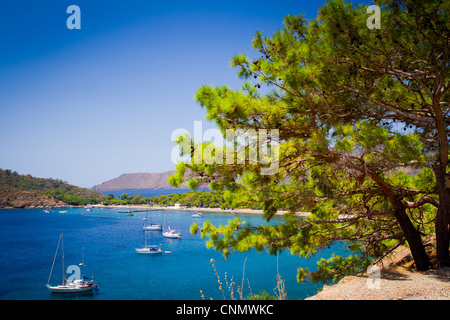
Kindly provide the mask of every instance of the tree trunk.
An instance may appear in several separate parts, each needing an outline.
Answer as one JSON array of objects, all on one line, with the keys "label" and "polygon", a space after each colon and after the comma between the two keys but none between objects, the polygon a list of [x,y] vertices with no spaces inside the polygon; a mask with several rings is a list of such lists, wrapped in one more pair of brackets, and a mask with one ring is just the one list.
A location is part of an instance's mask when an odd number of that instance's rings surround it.
[{"label": "tree trunk", "polygon": [[450,267],[450,255],[449,251],[450,239],[450,189],[445,186],[445,171],[439,164],[432,167],[435,175],[439,194],[439,205],[435,221],[436,245],[436,259],[438,268]]},{"label": "tree trunk", "polygon": [[395,217],[401,228],[404,234],[410,248],[411,253],[413,257],[417,270],[422,271],[428,270],[430,266],[430,261],[422,241],[420,233],[418,231],[411,222],[409,218],[406,213],[406,209],[399,203],[396,207],[394,213]]},{"label": "tree trunk", "polygon": [[422,271],[428,270],[430,266],[430,261],[422,241],[420,233],[414,226],[406,213],[406,209],[402,202],[401,198],[397,195],[395,193],[389,184],[382,179],[377,173],[365,167],[363,169],[359,167],[359,171],[368,175],[377,185],[381,187],[383,191],[389,199],[394,209],[394,215],[402,230],[410,248],[417,270]]}]

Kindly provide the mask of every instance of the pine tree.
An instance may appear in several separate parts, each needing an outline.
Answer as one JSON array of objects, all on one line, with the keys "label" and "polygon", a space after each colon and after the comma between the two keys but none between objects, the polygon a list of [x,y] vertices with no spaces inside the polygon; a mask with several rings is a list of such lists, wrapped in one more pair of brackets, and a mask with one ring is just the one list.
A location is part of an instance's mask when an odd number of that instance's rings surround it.
[{"label": "pine tree", "polygon": [[[308,273],[313,280],[328,280],[361,271],[384,257],[401,244],[408,244],[418,270],[426,270],[431,266],[421,238],[435,231],[437,236],[439,266],[448,264],[449,216],[448,188],[443,183],[448,164],[448,130],[449,126],[448,79],[448,3],[432,2],[382,1],[382,26],[381,30],[367,28],[365,7],[331,0],[320,10],[317,18],[307,22],[303,16],[286,16],[283,29],[268,37],[257,33],[252,46],[260,53],[258,58],[250,59],[244,54],[235,55],[231,62],[244,82],[240,91],[225,87],[202,86],[195,98],[207,111],[207,119],[214,120],[225,137],[227,129],[246,130],[279,129],[279,170],[273,175],[261,175],[262,162],[251,163],[248,150],[244,162],[226,164],[225,157],[228,147],[214,149],[225,158],[223,163],[180,163],[170,182],[176,186],[186,179],[193,185],[209,182],[212,189],[225,190],[224,198],[236,203],[262,206],[268,221],[279,208],[290,209],[281,225],[251,226],[237,219],[218,228],[207,222],[202,227],[193,225],[192,232],[200,230],[203,236],[209,238],[208,245],[228,255],[235,250],[242,251],[254,248],[275,253],[288,249],[293,253],[308,257],[331,245],[345,243],[352,254],[335,255],[330,259],[320,261],[318,270],[312,274],[300,269],[298,277],[302,281]],[[185,136],[177,142],[205,150],[210,144],[199,145]],[[295,216],[296,211],[311,212],[307,217]],[[247,148],[235,139],[234,148]]]},{"label": "pine tree", "polygon": [[[449,248],[450,232],[450,188],[446,184],[449,152],[448,145],[450,123],[449,112],[449,36],[450,22],[448,18],[450,7],[449,1],[412,1],[385,0],[377,2],[382,9],[382,27],[378,30],[358,27],[364,22],[363,7],[351,8],[349,4],[338,1],[329,3],[321,10],[322,22],[320,35],[329,34],[327,45],[333,47],[333,54],[327,56],[325,68],[334,78],[323,76],[322,79],[327,88],[327,93],[337,111],[346,112],[351,110],[351,119],[369,119],[385,126],[393,126],[398,130],[414,132],[419,136],[426,152],[426,166],[430,167],[434,173],[439,200],[429,202],[439,207],[436,216],[437,260],[440,267],[450,266]],[[406,209],[419,203],[408,203]],[[427,201],[424,197],[420,202]],[[339,107],[345,105],[344,109]]]}]

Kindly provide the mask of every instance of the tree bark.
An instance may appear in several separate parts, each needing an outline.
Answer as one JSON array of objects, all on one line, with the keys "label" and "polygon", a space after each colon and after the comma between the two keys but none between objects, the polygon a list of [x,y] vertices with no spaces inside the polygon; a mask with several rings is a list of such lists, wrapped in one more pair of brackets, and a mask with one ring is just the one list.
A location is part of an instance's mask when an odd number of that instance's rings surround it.
[{"label": "tree bark", "polygon": [[417,269],[419,271],[424,271],[429,269],[430,265],[430,261],[422,241],[421,236],[419,232],[414,226],[410,220],[406,213],[406,210],[401,204],[399,200],[395,207],[394,214],[405,236],[406,241],[407,241]]},{"label": "tree bark", "polygon": [[407,241],[416,266],[416,270],[423,271],[428,270],[431,264],[422,241],[421,235],[417,229],[414,226],[406,213],[406,207],[401,198],[397,195],[395,193],[391,186],[373,171],[366,168],[366,173],[376,184],[380,186],[383,191],[389,199],[394,209],[394,215],[402,230],[405,236],[406,241]]},{"label": "tree bark", "polygon": [[450,189],[445,186],[445,170],[438,164],[432,167],[435,175],[439,193],[439,205],[435,221],[436,245],[436,259],[438,268],[450,267],[450,255],[449,251],[450,243]]}]

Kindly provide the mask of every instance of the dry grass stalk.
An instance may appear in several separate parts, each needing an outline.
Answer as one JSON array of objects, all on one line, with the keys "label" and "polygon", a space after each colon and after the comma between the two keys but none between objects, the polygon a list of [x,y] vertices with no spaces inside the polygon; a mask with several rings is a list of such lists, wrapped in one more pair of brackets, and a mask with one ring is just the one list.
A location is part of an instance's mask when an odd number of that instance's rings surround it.
[{"label": "dry grass stalk", "polygon": [[[287,294],[285,288],[285,283],[278,271],[278,256],[277,258],[277,285],[273,290],[278,300],[287,300]],[[225,271],[224,276],[225,285],[228,290],[231,300],[237,300],[235,294],[234,287],[236,283],[233,280],[232,276],[229,283],[227,273]],[[227,300],[221,279],[216,267],[214,258],[210,260],[216,276],[218,284],[224,300]],[[242,281],[240,287],[238,284],[236,291],[240,300],[245,300],[244,293],[245,270],[246,258],[244,262],[243,269]],[[251,287],[249,279],[247,279],[248,286],[250,294],[249,295],[250,297],[254,296]],[[205,297],[202,290],[200,290],[201,297],[204,301]]]}]

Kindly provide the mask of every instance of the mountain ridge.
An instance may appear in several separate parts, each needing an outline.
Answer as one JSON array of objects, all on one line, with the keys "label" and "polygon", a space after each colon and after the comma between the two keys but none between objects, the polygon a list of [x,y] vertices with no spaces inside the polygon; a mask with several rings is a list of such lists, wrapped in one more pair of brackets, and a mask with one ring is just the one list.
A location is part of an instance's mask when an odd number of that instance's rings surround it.
[{"label": "mountain ridge", "polygon": [[159,173],[124,173],[117,177],[106,181],[100,184],[94,186],[92,189],[96,191],[109,191],[125,189],[154,189],[173,188],[173,186],[170,186],[168,182],[168,178],[175,173],[175,170],[172,170]]}]

